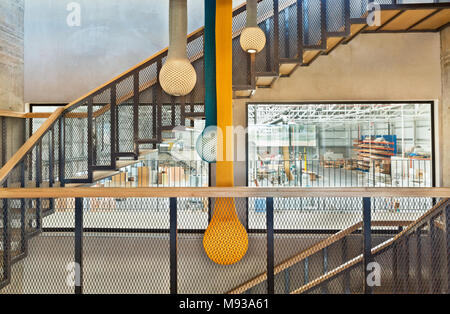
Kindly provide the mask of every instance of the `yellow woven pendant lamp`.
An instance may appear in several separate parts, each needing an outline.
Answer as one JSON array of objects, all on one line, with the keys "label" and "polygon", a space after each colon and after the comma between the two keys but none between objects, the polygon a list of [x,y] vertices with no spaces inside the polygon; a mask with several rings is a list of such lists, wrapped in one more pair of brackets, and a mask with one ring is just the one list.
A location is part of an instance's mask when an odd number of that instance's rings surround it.
[{"label": "yellow woven pendant lamp", "polygon": [[[232,0],[216,0],[216,42],[217,118],[218,129],[223,132],[223,141],[218,141],[217,145],[216,182],[217,187],[234,187],[233,155],[234,157],[232,132],[227,132],[233,125],[232,102]],[[248,248],[248,235],[245,228],[241,223],[236,212],[235,202],[233,198],[218,198],[215,200],[213,217],[205,233],[203,240],[204,249],[210,259],[219,265],[229,265],[237,263],[245,256]]]}]

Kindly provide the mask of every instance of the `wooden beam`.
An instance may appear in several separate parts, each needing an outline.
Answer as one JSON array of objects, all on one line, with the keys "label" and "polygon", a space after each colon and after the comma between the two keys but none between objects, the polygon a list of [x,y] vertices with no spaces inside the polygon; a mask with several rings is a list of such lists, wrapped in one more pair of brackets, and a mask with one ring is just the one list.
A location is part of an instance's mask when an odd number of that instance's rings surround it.
[{"label": "wooden beam", "polygon": [[[217,187],[201,188],[169,187],[167,188],[56,188],[4,188],[0,189],[0,198],[14,199],[15,198],[66,198],[79,197],[88,198],[93,197],[116,198],[132,198],[163,197],[161,198],[180,197],[190,198],[197,197],[230,197],[234,198],[243,197],[285,197],[289,198],[296,197],[340,197],[344,198],[349,197],[418,197],[441,198],[450,198],[450,188],[263,188],[241,187]],[[4,179],[5,170],[2,168],[0,179]]]},{"label": "wooden beam", "polygon": [[0,110],[0,117],[4,117],[19,118],[25,118],[25,115],[26,113],[12,111],[6,110]]}]

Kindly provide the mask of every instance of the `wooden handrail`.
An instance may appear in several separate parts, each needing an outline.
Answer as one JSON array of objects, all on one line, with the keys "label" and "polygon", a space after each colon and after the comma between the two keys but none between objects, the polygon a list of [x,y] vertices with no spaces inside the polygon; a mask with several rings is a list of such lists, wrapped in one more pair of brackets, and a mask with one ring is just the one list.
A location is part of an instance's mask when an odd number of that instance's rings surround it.
[{"label": "wooden handrail", "polygon": [[64,109],[59,107],[41,126],[25,143],[7,162],[0,170],[0,182],[2,185],[8,175],[14,168],[26,155],[37,143],[38,141],[46,132],[60,116]]},{"label": "wooden handrail", "polygon": [[0,110],[0,117],[20,118],[25,118],[26,113],[22,112],[11,111],[7,110]]},{"label": "wooden handrail", "polygon": [[[264,188],[242,187],[212,187],[198,188],[176,187],[146,188],[142,187],[136,188],[102,188],[98,187],[86,188],[0,188],[0,198],[14,199],[17,198],[89,198],[93,197],[114,198],[151,198],[156,197],[169,198],[184,197],[188,198],[227,197],[239,198],[244,197],[257,197],[261,198],[272,197],[283,197],[290,198],[297,197],[301,198],[310,197],[332,197],[341,198],[356,197],[360,198],[365,197],[414,197],[437,198],[450,198],[450,188],[294,188]],[[5,174],[9,172],[4,169],[0,169],[0,179],[3,179]],[[6,166],[10,169],[9,161]],[[20,155],[20,151],[15,155]]]},{"label": "wooden handrail", "polygon": [[[282,262],[274,268],[274,273],[275,275],[300,262],[335,243],[358,230],[362,228],[362,222],[359,222],[333,235],[306,249],[300,253]],[[241,294],[246,291],[259,284],[267,279],[267,272],[265,272],[238,287],[228,292],[227,294]],[[395,227],[406,226],[410,224],[410,221],[373,221],[371,226],[384,226]]]},{"label": "wooden handrail", "polygon": [[29,113],[23,112],[17,112],[4,110],[0,110],[0,117],[23,118],[21,119],[38,118],[49,118],[52,114],[52,112],[27,112]]},{"label": "wooden handrail", "polygon": [[[437,204],[423,215],[417,220],[410,224],[401,232],[392,238],[386,241],[375,247],[371,251],[372,255],[376,255],[385,250],[392,245],[397,241],[404,236],[409,233],[423,222],[428,218],[433,215],[438,211],[442,209],[445,204],[449,202],[449,199],[444,199]],[[361,254],[348,262],[336,268],[322,276],[299,288],[292,292],[291,294],[300,294],[311,289],[349,269],[363,262],[363,255]]]}]

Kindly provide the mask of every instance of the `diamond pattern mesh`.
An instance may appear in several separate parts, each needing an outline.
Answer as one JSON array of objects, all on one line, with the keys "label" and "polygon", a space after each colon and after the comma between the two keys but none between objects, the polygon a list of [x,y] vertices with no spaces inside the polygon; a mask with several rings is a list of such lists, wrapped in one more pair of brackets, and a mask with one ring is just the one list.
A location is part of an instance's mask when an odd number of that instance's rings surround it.
[{"label": "diamond pattern mesh", "polygon": [[134,122],[133,120],[134,116],[133,111],[133,104],[123,104],[123,103],[117,106],[118,112],[118,138],[119,152],[124,153],[132,153],[134,150],[134,130],[133,126]]},{"label": "diamond pattern mesh", "polygon": [[[121,199],[93,198],[84,200],[84,233],[83,237],[84,277],[83,292],[88,293],[169,293],[169,278],[169,199],[159,198]],[[316,229],[305,233],[281,233],[276,231],[274,237],[274,283],[275,293],[284,294],[301,292],[312,293],[362,293],[364,281],[360,258],[362,251],[362,239],[360,218],[337,216],[328,213],[328,217],[303,217],[304,221],[312,225],[319,224],[321,229],[330,229],[329,223],[346,232],[340,233]],[[241,261],[225,268],[214,263],[204,253],[202,232],[208,225],[212,208],[219,204],[217,199],[199,198],[179,198],[177,202],[178,256],[178,293],[226,293],[238,288],[241,293],[254,294],[267,292],[267,281],[263,279],[253,280],[266,272],[267,236],[264,229],[257,233],[249,233],[249,245],[247,253]],[[372,224],[372,244],[375,253],[373,258],[380,266],[381,285],[374,287],[374,293],[445,293],[447,286],[446,276],[447,250],[445,227],[447,223],[445,214],[450,211],[439,210],[389,246],[385,246],[401,229],[391,223],[383,225]],[[70,284],[73,274],[73,255],[74,199],[55,199],[55,213],[43,219],[44,234],[29,241],[29,248],[23,241],[17,219],[22,219],[22,211],[13,209],[21,206],[21,200],[8,200],[7,205],[10,209],[11,254],[13,258],[23,252],[28,252],[27,258],[17,262],[11,270],[11,283],[0,293],[72,293],[74,288]],[[245,226],[247,199],[235,198],[234,203],[239,219]],[[321,279],[323,275],[340,268],[347,263],[354,265],[304,291],[305,285]],[[404,218],[392,213],[383,220],[393,221]],[[372,209],[372,221],[382,221],[376,216],[377,210]],[[275,210],[274,221],[280,220],[280,212]],[[249,281],[253,282],[242,290],[241,285]],[[35,204],[36,200],[30,200],[30,205]],[[5,219],[0,215],[1,223]]]},{"label": "diamond pattern mesh", "polygon": [[94,165],[101,166],[106,166],[111,164],[111,89],[106,89],[93,97],[93,117],[94,135],[93,133],[94,141]]},{"label": "diamond pattern mesh", "polygon": [[288,0],[281,1],[279,1],[279,53],[281,58],[292,58],[290,59],[298,58],[298,40],[299,38],[298,33],[297,2],[292,3],[292,1]]},{"label": "diamond pattern mesh", "polygon": [[233,86],[244,86],[249,85],[248,71],[242,71],[242,69],[249,69],[249,57],[247,53],[241,48],[239,35],[245,27],[246,23],[246,18],[247,14],[245,10],[239,14],[233,16],[232,28],[233,36],[233,41],[232,45],[233,57],[232,64],[233,62]]},{"label": "diamond pattern mesh", "polygon": [[322,26],[322,0],[309,0],[303,3],[303,43],[305,47],[313,47],[321,45],[323,39],[321,30]]},{"label": "diamond pattern mesh", "polygon": [[255,70],[258,74],[258,72],[272,72],[278,70],[274,68],[275,63],[274,56],[274,52],[275,47],[274,42],[274,34],[275,36],[274,27],[274,5],[273,0],[263,0],[258,3],[257,12],[258,16],[257,18],[258,26],[262,29],[265,34],[266,38],[266,44],[264,49],[256,55],[255,62]]},{"label": "diamond pattern mesh", "polygon": [[327,1],[326,13],[327,23],[327,32],[343,32],[345,27],[345,4],[346,0],[335,0],[331,1]]},{"label": "diamond pattern mesh", "polygon": [[65,133],[65,179],[87,179],[88,175],[87,171],[88,169],[88,142],[87,129],[88,125],[87,112],[87,104],[83,104],[66,115],[64,121]]},{"label": "diamond pattern mesh", "polygon": [[367,8],[368,0],[350,0],[350,17],[353,18],[362,18],[367,11]]}]

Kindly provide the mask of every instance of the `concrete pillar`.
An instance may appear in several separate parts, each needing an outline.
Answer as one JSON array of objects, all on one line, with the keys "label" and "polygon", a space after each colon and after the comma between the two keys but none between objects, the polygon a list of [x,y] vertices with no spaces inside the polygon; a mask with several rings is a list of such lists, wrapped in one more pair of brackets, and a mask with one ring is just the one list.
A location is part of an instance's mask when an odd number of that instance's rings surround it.
[{"label": "concrete pillar", "polygon": [[16,111],[24,111],[24,17],[24,0],[2,0],[0,3],[0,43],[1,47],[0,52],[0,109]]},{"label": "concrete pillar", "polygon": [[[24,0],[2,0],[0,3],[0,104],[0,110],[4,110],[22,112],[24,111]],[[24,119],[10,118],[5,119],[7,137],[6,138],[6,161],[12,156],[23,143],[25,134],[25,123]]]},{"label": "concrete pillar", "polygon": [[450,187],[450,154],[449,156],[450,148],[450,26],[441,31],[441,62],[442,84],[442,91],[440,111],[441,125],[440,139],[441,150],[440,148],[442,168],[442,183],[444,187]]}]

